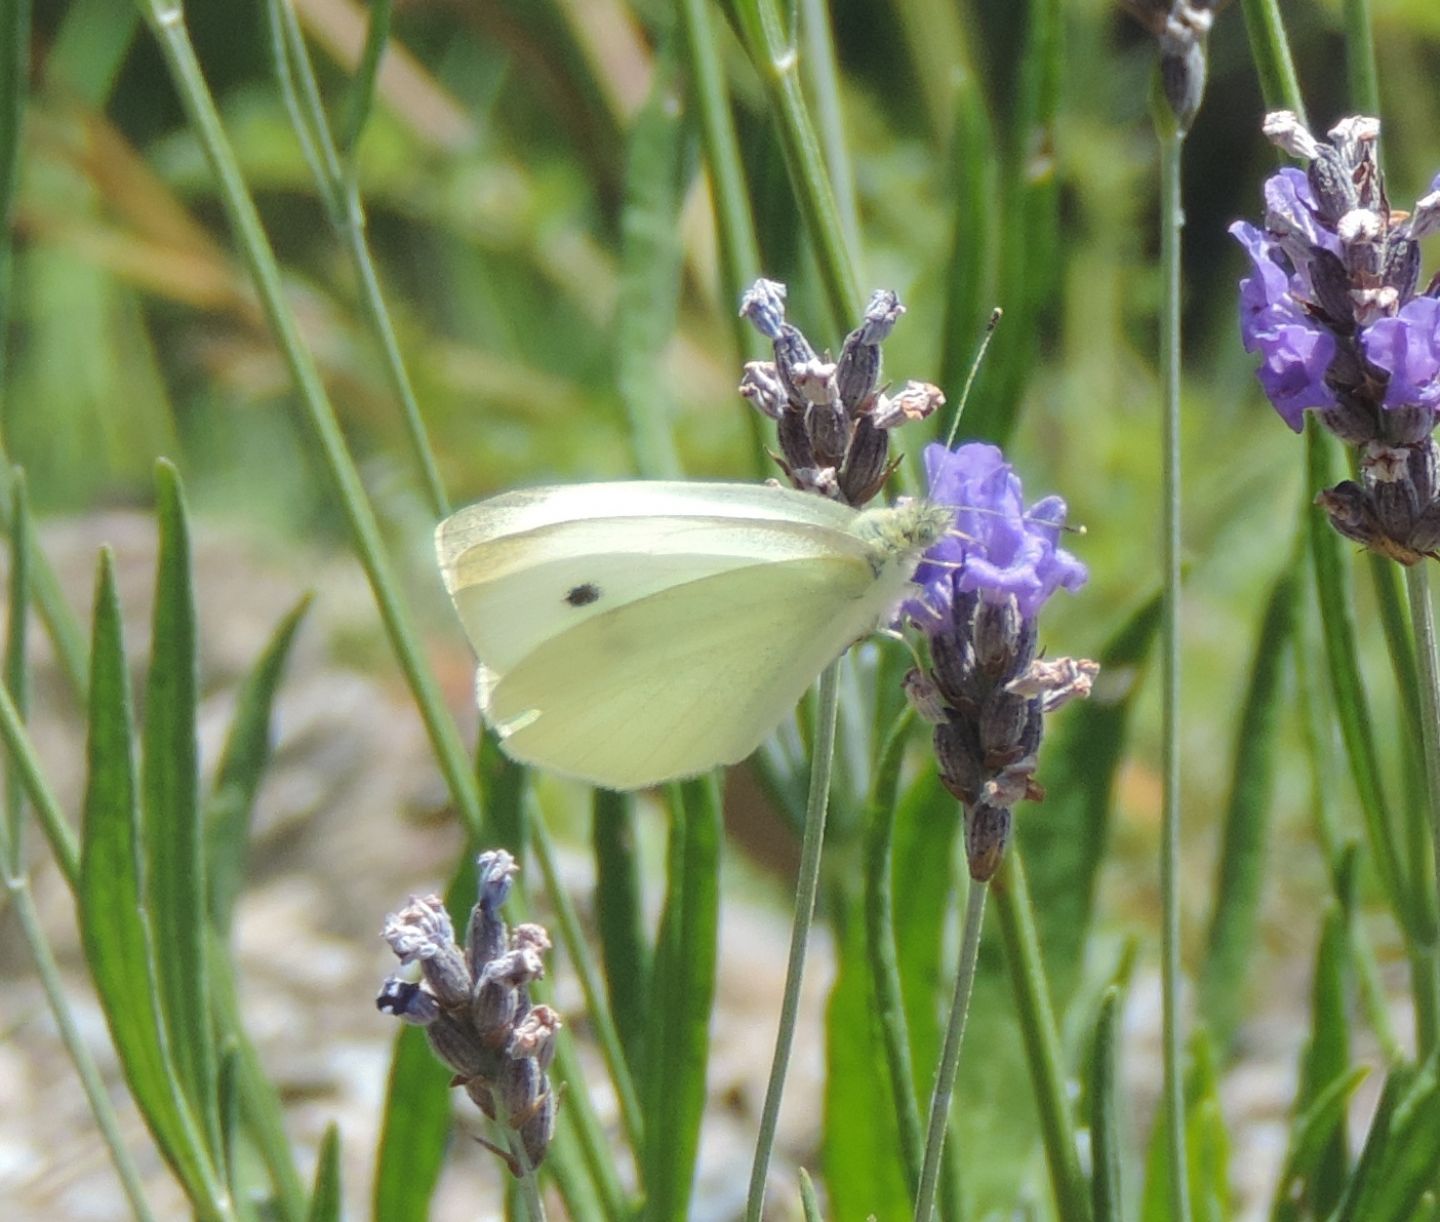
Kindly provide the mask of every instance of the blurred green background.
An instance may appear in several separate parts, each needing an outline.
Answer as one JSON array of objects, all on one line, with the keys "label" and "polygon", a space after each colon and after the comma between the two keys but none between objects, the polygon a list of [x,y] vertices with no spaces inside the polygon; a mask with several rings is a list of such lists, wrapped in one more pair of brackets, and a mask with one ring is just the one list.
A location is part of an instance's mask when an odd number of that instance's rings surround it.
[{"label": "blurred green background", "polygon": [[[635,386],[622,390],[617,334],[625,327],[627,245],[627,172],[638,114],[676,125],[676,324],[638,396],[666,419],[688,476],[755,477],[754,426],[734,389],[743,359],[722,272],[695,124],[673,74],[674,12],[660,0],[462,2],[402,3],[357,164],[373,253],[450,496],[458,503],[516,484],[633,475]],[[992,436],[1013,411],[1005,445],[1032,498],[1058,491],[1087,533],[1072,542],[1092,572],[1084,595],[1052,604],[1044,632],[1055,653],[1092,655],[1158,585],[1157,152],[1148,112],[1154,45],[1115,4],[1065,0],[1063,66],[1054,123],[1036,136],[1019,109],[1026,7],[1007,0],[831,5],[862,292],[892,287],[909,309],[886,348],[886,376],[940,382],[952,402],[991,305],[1008,310],[959,434]],[[344,523],[231,240],[207,165],[137,10],[112,0],[36,2],[31,92],[17,206],[2,427],[43,517],[71,519],[113,505],[149,504],[155,456],[177,460],[197,516],[226,523],[274,550],[343,546]],[[1244,257],[1224,231],[1234,218],[1259,218],[1261,180],[1277,163],[1258,129],[1264,111],[1238,5],[1216,18],[1207,99],[1185,150],[1184,307],[1186,940],[1201,941],[1239,704],[1263,600],[1291,553],[1304,501],[1301,446],[1262,398],[1238,341],[1235,292]],[[444,617],[427,537],[433,523],[348,261],[337,242],[276,84],[263,5],[200,0],[186,7],[203,66],[287,276],[290,293],[393,544],[436,633],[459,634]],[[837,347],[853,318],[831,319],[757,81],[718,18],[762,258],[749,272],[789,283],[791,318],[817,342]],[[1426,190],[1440,163],[1440,7],[1431,0],[1374,0],[1390,198],[1401,209]],[[1156,915],[1153,849],[1159,806],[1156,693],[1139,696],[1100,897],[1103,929],[1152,941]],[[1339,0],[1281,4],[1314,128],[1349,113]],[[1320,855],[1306,848],[1268,876],[1262,953],[1278,964],[1310,955],[1312,911],[1326,887]],[[343,115],[367,17],[353,0],[295,0],[331,115]],[[1277,828],[1288,844],[1308,844],[1308,765],[1296,753],[1280,756]],[[977,97],[990,123],[992,161],[956,156],[957,96]],[[1052,191],[1054,229],[1017,274],[1029,235],[1015,181]],[[1256,965],[1256,1007],[1286,1004],[1264,988],[1295,976]],[[1362,642],[1384,683],[1381,646],[1361,604]],[[1389,700],[1377,697],[1383,744],[1396,741]],[[957,268],[966,269],[968,300],[954,301]]]}]

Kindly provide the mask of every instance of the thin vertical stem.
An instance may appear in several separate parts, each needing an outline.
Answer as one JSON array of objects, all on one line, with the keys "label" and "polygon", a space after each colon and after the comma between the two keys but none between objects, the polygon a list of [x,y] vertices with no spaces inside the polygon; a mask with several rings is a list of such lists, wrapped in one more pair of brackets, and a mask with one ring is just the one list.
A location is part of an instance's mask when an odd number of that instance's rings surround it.
[{"label": "thin vertical stem", "polygon": [[[52,952],[25,876],[10,871],[8,864],[3,868],[3,891],[20,924],[58,1032],[79,1077],[90,1109],[115,1168],[132,1215],[141,1222],[150,1222],[154,1217],[146,1198],[142,1178],[134,1160],[102,1074],[77,1023],[62,974]],[[12,850],[7,837],[0,829],[0,858],[8,861]]]},{"label": "thin vertical stem", "polygon": [[786,981],[774,1055],[764,1103],[747,1198],[746,1222],[761,1222],[767,1176],[797,1016],[808,938],[817,895],[837,725],[839,658],[828,666],[820,678],[814,747],[795,903]]},{"label": "thin vertical stem", "polygon": [[[1420,723],[1432,840],[1435,874],[1440,878],[1440,663],[1437,659],[1435,619],[1431,600],[1426,566],[1422,563],[1406,567],[1406,584],[1421,678],[1420,688],[1421,714]],[[1434,1006],[1420,1012],[1429,1016],[1428,1029],[1417,1032],[1418,1051],[1422,1058],[1436,1046],[1437,1036]],[[1436,951],[1434,946],[1425,948],[1425,952],[1432,960]]]},{"label": "thin vertical stem", "polygon": [[951,1102],[972,991],[985,903],[988,887],[986,883],[972,880],[969,886],[953,997],[930,1106],[924,1155],[914,1217],[916,1222],[929,1222],[932,1217]]},{"label": "thin vertical stem", "polygon": [[1179,864],[1181,819],[1179,718],[1180,698],[1180,537],[1181,515],[1180,406],[1180,239],[1182,226],[1181,163],[1183,137],[1177,130],[1159,128],[1161,160],[1160,219],[1163,281],[1160,356],[1163,390],[1163,537],[1162,541],[1164,606],[1162,630],[1162,824],[1159,867],[1162,909],[1162,978],[1164,1111],[1170,1170],[1170,1216],[1174,1222],[1188,1222],[1190,1214],[1186,1165],[1185,1109],[1181,1069]]},{"label": "thin vertical stem", "polygon": [[348,524],[353,548],[364,570],[393,651],[407,679],[441,771],[463,821],[473,832],[481,826],[480,800],[470,761],[422,650],[373,507],[311,352],[306,346],[286,294],[279,267],[198,62],[184,22],[183,7],[174,0],[141,0],[142,9],[156,36],[184,108],[213,173],[239,249],[252,276],[263,312],[295,383],[299,403]]}]

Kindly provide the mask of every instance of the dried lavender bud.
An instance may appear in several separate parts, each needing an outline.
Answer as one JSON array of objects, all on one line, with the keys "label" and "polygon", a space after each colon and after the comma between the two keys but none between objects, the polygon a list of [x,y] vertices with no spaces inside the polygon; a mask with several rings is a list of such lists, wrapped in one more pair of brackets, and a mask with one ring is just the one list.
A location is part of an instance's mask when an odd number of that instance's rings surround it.
[{"label": "dried lavender bud", "polygon": [[777,421],[782,418],[788,405],[787,393],[773,362],[752,361],[746,363],[738,390],[740,394],[765,416]]},{"label": "dried lavender bud", "polygon": [[462,1004],[469,994],[471,975],[464,958],[455,943],[452,923],[439,896],[413,897],[405,908],[387,918],[382,934],[402,963],[419,963],[426,985],[442,1006]]},{"label": "dried lavender bud", "polygon": [[846,337],[837,362],[836,381],[840,399],[848,411],[854,412],[870,398],[878,383],[881,364],[881,345],[904,310],[896,294],[889,290],[880,290],[873,294],[861,325]]},{"label": "dried lavender bud", "polygon": [[964,826],[966,854],[970,875],[977,882],[988,882],[998,869],[1009,838],[1012,819],[1010,809],[981,803],[965,811]]},{"label": "dried lavender bud", "polygon": [[947,720],[947,712],[944,699],[938,686],[933,679],[918,668],[910,668],[903,681],[903,689],[908,703],[923,720],[932,725],[943,725]]},{"label": "dried lavender bud", "polygon": [[865,504],[879,492],[891,470],[888,460],[889,439],[886,432],[876,427],[870,414],[863,413],[856,418],[848,449],[840,469],[839,484],[842,498],[846,503],[856,505]]},{"label": "dried lavender bud", "polygon": [[[561,1021],[549,1006],[531,1006],[527,986],[544,973],[542,954],[551,947],[547,932],[536,924],[522,924],[509,933],[498,910],[507,898],[517,867],[509,853],[499,850],[480,855],[478,897],[466,929],[472,940],[464,951],[454,943],[452,925],[438,896],[415,899],[385,921],[384,935],[396,954],[407,964],[418,964],[423,980],[419,983],[392,976],[382,987],[376,1006],[406,1022],[424,1026],[433,1053],[455,1073],[455,1080],[487,1116],[516,1133],[533,1167],[543,1159],[554,1130],[554,1097],[546,1074]],[[524,1172],[510,1153],[482,1140],[517,1175]]]}]

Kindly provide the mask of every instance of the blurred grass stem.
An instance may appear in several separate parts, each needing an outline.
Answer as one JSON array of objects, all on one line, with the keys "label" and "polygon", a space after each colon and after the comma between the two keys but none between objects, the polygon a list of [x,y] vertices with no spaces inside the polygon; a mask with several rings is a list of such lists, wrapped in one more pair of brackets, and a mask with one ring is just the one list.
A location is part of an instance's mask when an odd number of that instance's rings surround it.
[{"label": "blurred grass stem", "polygon": [[579,979],[588,1014],[617,1098],[622,1126],[632,1154],[643,1150],[643,1124],[639,1098],[602,983],[597,976],[593,958],[588,951],[575,908],[560,877],[553,844],[532,789],[526,796],[530,844],[537,857],[571,963]]},{"label": "blurred grass stem", "polygon": [[[1437,656],[1435,620],[1426,566],[1422,563],[1406,567],[1405,577],[1421,677],[1420,691],[1422,708],[1420,722],[1431,833],[1433,864],[1436,874],[1440,876],[1440,661]],[[1418,1049],[1422,1057],[1437,1045],[1435,1006],[1428,1009],[1430,1022],[1428,1029],[1417,1032]],[[1436,956],[1436,946],[1423,948],[1432,959]]]},{"label": "blurred grass stem", "polygon": [[470,761],[418,641],[373,508],[313,358],[303,340],[274,255],[203,76],[185,25],[182,6],[162,0],[142,0],[187,114],[209,162],[237,242],[253,278],[267,321],[294,379],[303,410],[349,526],[355,551],[364,569],[393,650],[405,674],[457,810],[472,833],[481,823],[479,795]]},{"label": "blurred grass stem", "polygon": [[828,665],[820,679],[809,788],[785,986],[773,1060],[764,1103],[747,1198],[746,1222],[761,1222],[767,1175],[794,1035],[810,927],[812,923],[818,887],[837,724],[840,658]]},{"label": "blurred grass stem", "polygon": [[13,847],[8,834],[0,830],[0,856],[5,859],[3,886],[31,955],[59,1035],[76,1070],[90,1110],[112,1160],[133,1217],[141,1222],[149,1222],[154,1217],[145,1198],[141,1175],[129,1151],[105,1081],[72,1014],[65,981],[49,945],[26,878],[8,866]]},{"label": "blurred grass stem", "polygon": [[281,88],[296,134],[326,206],[327,215],[350,260],[357,278],[360,304],[381,351],[388,380],[401,408],[401,417],[432,515],[441,519],[451,512],[430,441],[381,288],[366,234],[366,216],[358,188],[357,146],[373,102],[374,80],[389,23],[388,3],[372,14],[370,30],[356,81],[353,106],[346,116],[341,148],[336,147],[312,65],[290,0],[271,0],[272,51]]},{"label": "blurred grass stem", "polygon": [[1181,1065],[1179,860],[1181,836],[1180,733],[1181,464],[1180,445],[1180,242],[1183,223],[1181,179],[1182,134],[1172,123],[1156,122],[1161,155],[1160,214],[1162,279],[1160,343],[1160,362],[1164,390],[1162,456],[1162,585],[1164,592],[1162,624],[1162,818],[1159,867],[1162,911],[1163,1105],[1170,1176],[1170,1217],[1173,1222],[1189,1222],[1190,1207],[1186,1169],[1185,1105]]},{"label": "blurred grass stem", "polygon": [[955,1082],[973,985],[988,884],[971,879],[968,890],[954,992],[930,1105],[923,1162],[916,1200],[915,1222],[929,1222],[933,1216],[943,1150]]}]

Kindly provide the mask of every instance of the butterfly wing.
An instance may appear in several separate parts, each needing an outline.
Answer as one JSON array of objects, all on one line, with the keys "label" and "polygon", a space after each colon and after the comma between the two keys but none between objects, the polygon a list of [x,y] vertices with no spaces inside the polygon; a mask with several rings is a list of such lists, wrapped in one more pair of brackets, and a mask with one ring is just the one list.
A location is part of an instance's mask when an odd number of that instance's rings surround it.
[{"label": "butterfly wing", "polygon": [[638,788],[744,759],[793,707],[822,668],[874,624],[867,597],[873,583],[869,565],[855,557],[826,557],[763,562],[687,580],[588,619],[549,640],[503,675],[481,668],[481,710],[500,733],[505,750],[516,758],[612,788]]},{"label": "butterfly wing", "polygon": [[494,498],[441,523],[436,540],[447,584],[482,665],[479,680],[480,707],[514,757],[614,788],[635,788],[742,758],[772,729],[825,664],[871,626],[878,614],[871,552],[850,530],[856,514],[846,507],[782,489],[750,485],[641,483],[546,488]]},{"label": "butterfly wing", "polygon": [[752,485],[633,482],[544,488],[504,494],[458,512],[436,529],[437,552],[445,582],[479,659],[492,671],[503,673],[561,631],[676,584],[753,563],[826,554],[826,541],[850,548],[847,529],[856,517],[852,509],[784,489]]}]

